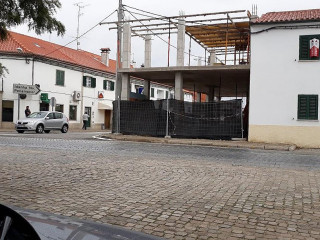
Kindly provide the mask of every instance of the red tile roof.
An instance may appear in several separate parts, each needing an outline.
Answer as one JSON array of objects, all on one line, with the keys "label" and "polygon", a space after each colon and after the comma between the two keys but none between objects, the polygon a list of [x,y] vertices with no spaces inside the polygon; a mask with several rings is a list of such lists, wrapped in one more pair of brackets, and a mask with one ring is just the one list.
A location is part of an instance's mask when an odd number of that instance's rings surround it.
[{"label": "red tile roof", "polygon": [[286,22],[305,21],[320,20],[320,9],[311,9],[309,10],[288,11],[280,12],[271,12],[264,14],[259,18],[254,22],[256,23],[271,23]]},{"label": "red tile roof", "polygon": [[29,54],[33,54],[42,57],[46,57],[52,59],[61,61],[101,71],[112,73],[116,73],[116,61],[109,59],[109,68],[101,62],[101,56],[88,52],[81,50],[77,50],[66,47],[39,39],[10,31],[7,41],[0,42],[0,54],[5,52],[8,53],[20,53],[16,48],[21,48],[23,52],[21,53]]}]

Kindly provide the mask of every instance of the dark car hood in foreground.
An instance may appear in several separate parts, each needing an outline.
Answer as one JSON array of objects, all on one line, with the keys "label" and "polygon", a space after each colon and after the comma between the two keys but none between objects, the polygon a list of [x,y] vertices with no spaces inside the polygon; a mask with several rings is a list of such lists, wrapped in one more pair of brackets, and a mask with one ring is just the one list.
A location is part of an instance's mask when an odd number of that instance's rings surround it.
[{"label": "dark car hood in foreground", "polygon": [[154,240],[158,240],[162,238],[152,236],[118,227],[107,224],[101,224],[88,221],[71,218],[53,214],[30,210],[27,210],[15,207],[9,206],[14,210],[24,217],[33,227],[38,234],[41,240],[108,240]]}]

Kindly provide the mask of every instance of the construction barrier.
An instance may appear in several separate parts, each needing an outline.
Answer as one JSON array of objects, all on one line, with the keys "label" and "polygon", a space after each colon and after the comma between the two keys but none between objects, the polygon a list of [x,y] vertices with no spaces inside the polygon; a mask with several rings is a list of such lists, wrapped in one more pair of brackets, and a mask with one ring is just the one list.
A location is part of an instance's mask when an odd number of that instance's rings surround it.
[{"label": "construction barrier", "polygon": [[175,137],[217,139],[222,139],[241,138],[243,133],[242,120],[242,100],[235,100],[215,102],[207,102],[203,103],[187,102],[170,99],[171,100],[161,100],[153,101],[149,100],[143,101],[113,101],[113,127],[112,131],[116,133],[161,137],[168,136]]}]

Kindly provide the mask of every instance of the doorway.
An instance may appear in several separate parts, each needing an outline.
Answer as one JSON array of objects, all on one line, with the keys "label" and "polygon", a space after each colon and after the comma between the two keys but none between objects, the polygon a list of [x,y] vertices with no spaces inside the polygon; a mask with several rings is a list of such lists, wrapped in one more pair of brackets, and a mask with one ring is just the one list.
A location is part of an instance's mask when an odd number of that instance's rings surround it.
[{"label": "doorway", "polygon": [[87,127],[91,127],[91,107],[85,107],[85,111],[84,112],[88,114],[89,118],[88,116]]},{"label": "doorway", "polygon": [[110,129],[111,125],[110,127],[111,123],[111,110],[105,110],[105,118],[104,122],[105,126],[106,129]]},{"label": "doorway", "polygon": [[40,111],[49,111],[49,103],[43,102],[41,102],[40,105]]}]

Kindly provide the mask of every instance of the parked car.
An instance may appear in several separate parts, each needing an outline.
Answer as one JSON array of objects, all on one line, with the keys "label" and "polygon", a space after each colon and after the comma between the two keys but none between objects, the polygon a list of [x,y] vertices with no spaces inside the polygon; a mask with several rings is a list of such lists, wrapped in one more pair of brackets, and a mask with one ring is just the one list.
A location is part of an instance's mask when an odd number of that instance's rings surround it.
[{"label": "parked car", "polygon": [[69,123],[68,119],[63,113],[59,112],[43,111],[39,111],[41,112],[34,112],[31,114],[26,118],[18,120],[15,125],[15,128],[18,133],[23,133],[26,131],[35,131],[38,133],[44,133],[42,132],[48,133],[52,130],[59,130],[63,133],[67,133],[69,127]]},{"label": "parked car", "polygon": [[57,215],[49,213],[18,208],[12,206],[8,207],[0,204],[0,239],[11,240],[89,240],[161,240],[161,238],[130,230],[120,227],[107,224],[103,224]]}]

